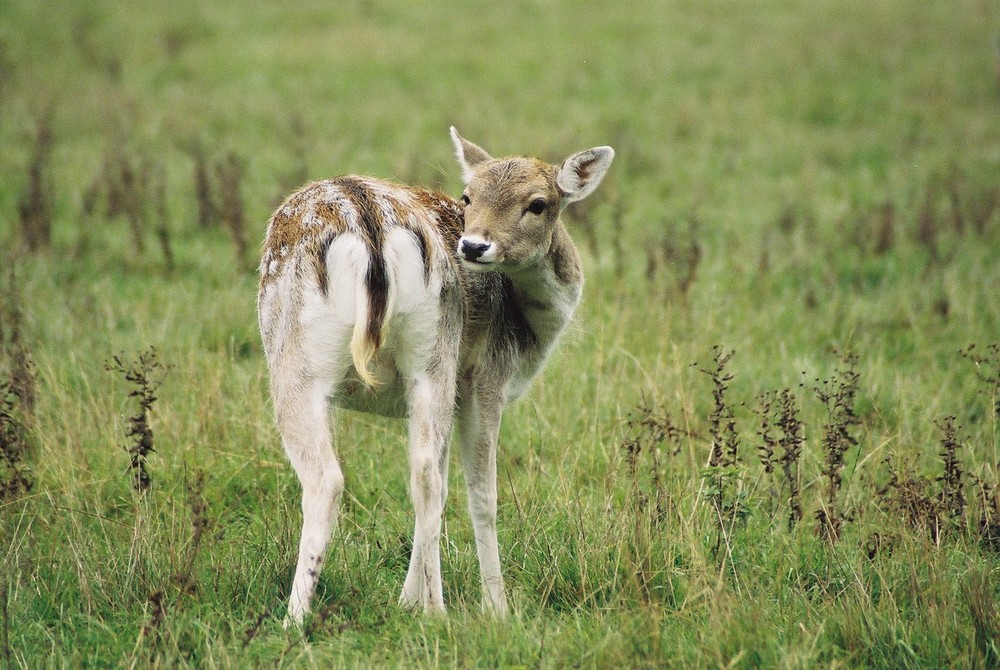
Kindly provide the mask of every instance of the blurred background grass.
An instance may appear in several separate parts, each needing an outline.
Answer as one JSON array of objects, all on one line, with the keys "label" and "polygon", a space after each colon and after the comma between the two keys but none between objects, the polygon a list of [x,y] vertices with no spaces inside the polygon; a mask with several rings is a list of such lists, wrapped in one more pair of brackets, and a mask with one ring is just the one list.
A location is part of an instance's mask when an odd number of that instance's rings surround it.
[{"label": "blurred background grass", "polygon": [[[29,350],[37,402],[16,412],[32,447],[23,467],[35,485],[0,502],[4,530],[3,657],[19,665],[213,665],[282,664],[514,666],[918,665],[995,663],[997,568],[987,491],[996,491],[997,427],[988,345],[1000,335],[1000,102],[999,9],[990,1],[533,2],[65,3],[8,1],[0,4],[0,242],[4,264],[1,372],[16,374],[18,345]],[[320,618],[304,639],[277,626],[297,539],[298,489],[273,430],[254,312],[256,250],[270,212],[290,190],[310,180],[352,171],[459,192],[458,174],[446,133],[451,124],[495,154],[525,153],[556,161],[575,150],[611,143],[617,159],[600,192],[565,215],[585,258],[588,283],[575,327],[530,396],[507,411],[501,446],[501,547],[518,618],[498,624],[477,617],[478,579],[459,475],[453,475],[444,554],[449,620],[412,619],[392,607],[403,578],[411,526],[400,425],[344,412],[335,429],[349,484],[343,522],[321,585]],[[847,452],[841,506],[849,527],[834,548],[817,538],[827,414],[810,387],[844,372],[836,349],[858,355],[857,445]],[[759,463],[758,395],[785,387],[795,392],[805,426],[801,473],[806,520],[785,533],[785,489]],[[148,457],[154,486],[146,496],[132,492],[127,453],[130,385],[105,365],[116,353],[132,359],[152,344],[166,367],[150,420],[158,451]],[[741,448],[740,466],[722,478],[742,513],[721,527],[707,493],[713,407],[708,367],[714,344],[735,352],[728,398]],[[898,506],[908,473],[920,479],[914,500],[940,499],[941,417],[958,417],[969,508],[949,535],[927,533],[930,511],[911,523]],[[678,442],[654,439],[631,466],[626,444],[653,438],[640,426],[644,402],[682,428]],[[29,248],[37,212],[47,213],[52,235]],[[197,500],[207,503],[208,531],[196,542]],[[648,515],[656,497],[671,501],[662,526]],[[874,537],[894,550],[866,559]],[[957,353],[976,342],[981,364]]]}]

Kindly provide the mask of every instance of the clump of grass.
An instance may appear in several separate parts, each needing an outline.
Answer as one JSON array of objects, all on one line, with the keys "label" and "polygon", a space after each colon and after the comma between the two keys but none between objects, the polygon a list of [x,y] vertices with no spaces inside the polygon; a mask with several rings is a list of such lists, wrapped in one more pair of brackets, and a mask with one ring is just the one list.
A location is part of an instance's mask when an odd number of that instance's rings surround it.
[{"label": "clump of grass", "polygon": [[1000,662],[1000,618],[996,609],[993,582],[989,575],[980,569],[974,569],[969,572],[967,580],[963,583],[962,594],[966,602],[973,625],[975,643],[983,663],[983,667],[997,667]]},{"label": "clump of grass", "polygon": [[27,174],[27,181],[18,206],[20,226],[22,237],[29,250],[34,251],[50,246],[52,231],[54,190],[49,173],[49,169],[54,141],[52,126],[52,111],[50,110],[37,119]]},{"label": "clump of grass", "polygon": [[157,398],[156,392],[163,380],[164,366],[160,363],[155,348],[150,347],[134,361],[125,360],[121,355],[115,355],[107,365],[109,370],[121,373],[127,382],[133,386],[128,395],[136,399],[138,407],[136,413],[128,419],[127,435],[133,440],[133,444],[125,449],[130,457],[129,468],[131,475],[133,489],[143,495],[151,488],[151,479],[148,467],[148,456],[155,452],[153,432],[150,423],[150,413]]},{"label": "clump of grass", "polygon": [[821,506],[816,513],[819,534],[833,544],[839,539],[843,522],[847,517],[840,508],[838,498],[842,483],[842,471],[847,451],[859,443],[853,432],[861,423],[854,409],[859,383],[859,375],[856,370],[857,356],[849,352],[840,353],[841,365],[832,377],[818,382],[813,390],[827,410],[827,419],[822,432],[822,448],[824,455],[822,474],[826,481]]},{"label": "clump of grass", "polygon": [[195,595],[198,589],[195,567],[202,547],[206,530],[209,526],[208,507],[204,494],[204,473],[199,469],[186,484],[187,497],[192,533],[183,562],[170,578],[168,584],[152,590],[147,601],[149,616],[142,628],[140,640],[146,641],[145,651],[152,665],[160,665],[162,657],[171,645],[185,646],[188,642],[180,635],[171,640],[172,627],[167,625],[169,616],[180,611],[187,597]]},{"label": "clump of grass", "polygon": [[628,521],[623,527],[629,531],[628,548],[622,554],[627,573],[644,603],[649,603],[653,598],[656,575],[659,571],[657,564],[660,559],[656,546],[655,531],[666,523],[673,510],[673,502],[667,490],[664,460],[676,456],[680,450],[681,439],[685,433],[674,421],[665,407],[654,409],[644,398],[637,410],[629,419],[627,424],[630,435],[622,442],[629,485],[625,505],[625,516]]}]

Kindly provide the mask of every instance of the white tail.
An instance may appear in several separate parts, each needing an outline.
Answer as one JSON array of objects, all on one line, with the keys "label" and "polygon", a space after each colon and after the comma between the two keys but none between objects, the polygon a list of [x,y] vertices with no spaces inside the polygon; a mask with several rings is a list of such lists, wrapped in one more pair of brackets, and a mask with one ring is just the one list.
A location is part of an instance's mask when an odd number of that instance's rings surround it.
[{"label": "white tail", "polygon": [[506,403],[522,394],[543,364],[579,301],[583,279],[579,255],[559,217],[563,205],[591,194],[614,159],[611,147],[599,147],[572,155],[559,166],[524,157],[496,159],[450,130],[466,187],[460,202],[426,190],[351,175],[314,183],[290,196],[271,218],[265,242],[258,300],[259,322],[270,372],[276,419],[287,454],[303,485],[303,526],[288,612],[290,622],[300,622],[308,610],[345,485],[328,427],[329,405],[409,419],[410,488],[416,519],[410,566],[399,601],[406,607],[443,612],[439,551],[441,517],[447,493],[448,448],[453,422],[457,428],[480,564],[485,609],[502,615],[507,609],[496,536],[496,446],[502,412]]}]

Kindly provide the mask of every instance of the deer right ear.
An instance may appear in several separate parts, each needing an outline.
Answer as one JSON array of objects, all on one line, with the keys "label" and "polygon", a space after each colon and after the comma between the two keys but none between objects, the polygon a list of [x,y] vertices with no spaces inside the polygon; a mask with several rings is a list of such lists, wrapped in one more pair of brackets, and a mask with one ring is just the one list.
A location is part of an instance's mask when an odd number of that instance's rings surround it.
[{"label": "deer right ear", "polygon": [[477,167],[493,159],[484,149],[466,140],[459,135],[456,129],[452,126],[450,129],[450,133],[455,149],[456,156],[459,164],[462,170],[462,177],[463,183],[467,185],[471,182]]},{"label": "deer right ear", "polygon": [[557,184],[563,196],[563,205],[585,198],[596,189],[610,166],[615,152],[611,147],[603,146],[591,149],[572,155],[563,162],[558,169],[557,176]]}]

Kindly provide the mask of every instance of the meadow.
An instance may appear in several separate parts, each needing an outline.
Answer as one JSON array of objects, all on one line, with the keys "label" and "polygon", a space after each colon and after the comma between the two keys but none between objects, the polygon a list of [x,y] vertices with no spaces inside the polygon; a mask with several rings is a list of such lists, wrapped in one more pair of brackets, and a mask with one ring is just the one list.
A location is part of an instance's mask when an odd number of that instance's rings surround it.
[{"label": "meadow", "polygon": [[[853,0],[456,2],[136,3],[5,0],[0,7],[0,660],[3,667],[630,667],[997,667],[1000,652],[1000,8],[988,1]],[[395,605],[407,568],[412,522],[402,423],[344,411],[336,416],[335,439],[348,484],[340,521],[318,589],[315,614],[300,631],[281,627],[300,528],[299,489],[274,428],[255,313],[257,254],[268,216],[288,192],[311,179],[357,172],[461,193],[449,125],[496,155],[529,154],[555,161],[577,150],[610,143],[618,155],[598,193],[563,214],[584,258],[587,283],[574,326],[529,394],[506,411],[500,441],[500,547],[513,613],[501,622],[480,613],[478,571],[458,460],[454,458],[441,552],[448,617],[413,616]]]}]

